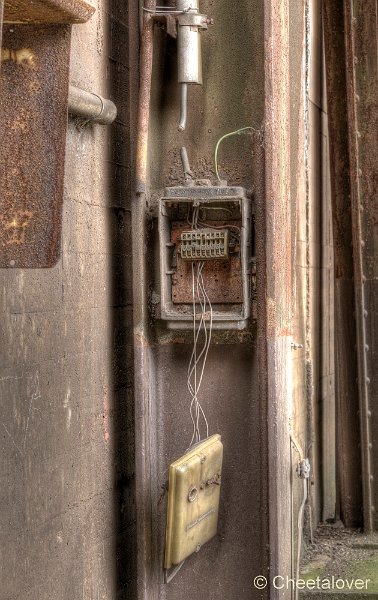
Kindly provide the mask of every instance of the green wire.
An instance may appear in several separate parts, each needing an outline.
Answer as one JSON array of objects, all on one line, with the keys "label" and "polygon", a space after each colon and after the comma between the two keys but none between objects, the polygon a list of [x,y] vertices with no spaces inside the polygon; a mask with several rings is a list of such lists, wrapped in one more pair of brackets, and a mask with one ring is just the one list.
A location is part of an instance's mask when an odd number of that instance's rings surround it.
[{"label": "green wire", "polygon": [[254,130],[254,128],[250,126],[247,126],[226,134],[221,137],[218,141],[215,148],[214,163],[215,161],[215,169],[216,175],[218,180],[221,181],[219,174],[218,167],[218,152],[220,145],[223,141],[225,139],[234,135],[238,135],[248,130]]}]

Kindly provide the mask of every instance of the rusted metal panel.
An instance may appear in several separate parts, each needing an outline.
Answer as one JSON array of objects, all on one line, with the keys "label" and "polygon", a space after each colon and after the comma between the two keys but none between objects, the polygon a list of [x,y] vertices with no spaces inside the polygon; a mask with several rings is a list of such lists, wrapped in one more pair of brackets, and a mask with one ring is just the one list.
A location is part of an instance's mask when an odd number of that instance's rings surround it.
[{"label": "rusted metal panel", "polygon": [[361,526],[362,518],[361,509],[362,503],[361,468],[358,389],[357,376],[356,329],[354,309],[354,272],[352,246],[352,214],[350,202],[351,189],[350,176],[350,159],[349,155],[346,59],[344,29],[344,13],[342,2],[323,2],[323,13],[329,133],[334,252],[335,285],[335,383],[337,421],[336,446],[337,483],[337,515],[349,527]]},{"label": "rusted metal panel", "polygon": [[93,4],[84,0],[35,0],[32,2],[29,0],[5,0],[4,7],[4,23],[40,24],[59,23],[59,24],[78,23],[82,23],[87,21],[95,11]]},{"label": "rusted metal panel", "polygon": [[373,464],[371,421],[371,410],[377,399],[377,389],[372,386],[371,375],[376,370],[376,366],[371,360],[373,347],[378,342],[369,333],[369,327],[375,318],[373,297],[371,285],[375,283],[375,273],[378,254],[377,241],[378,235],[378,201],[377,197],[378,175],[378,168],[376,159],[378,151],[378,103],[377,86],[378,80],[377,57],[377,0],[345,0],[345,31],[350,170],[353,247],[354,282],[358,370],[359,412],[361,439],[361,447],[364,529],[368,532],[372,531],[375,511],[374,507],[373,492],[374,470],[377,466]]},{"label": "rusted metal panel", "polygon": [[52,267],[59,257],[63,185],[69,72],[70,26],[4,26],[1,73],[0,137],[1,141],[0,166],[1,210],[0,217],[0,267]]},{"label": "rusted metal panel", "polygon": [[[206,261],[202,272],[207,293],[211,302],[217,304],[241,304],[243,300],[243,295],[240,257],[238,251],[235,254],[230,256],[229,260],[212,260]],[[183,259],[177,251],[177,263],[176,272],[172,278],[172,299],[174,303],[191,303],[193,295],[192,286],[192,269],[191,262]],[[182,231],[188,230],[187,224],[178,222],[172,224],[172,230],[171,241],[178,247],[180,238]],[[214,222],[210,221],[209,225],[216,224],[219,228],[227,224],[220,221]],[[241,227],[240,220],[227,223]]]}]

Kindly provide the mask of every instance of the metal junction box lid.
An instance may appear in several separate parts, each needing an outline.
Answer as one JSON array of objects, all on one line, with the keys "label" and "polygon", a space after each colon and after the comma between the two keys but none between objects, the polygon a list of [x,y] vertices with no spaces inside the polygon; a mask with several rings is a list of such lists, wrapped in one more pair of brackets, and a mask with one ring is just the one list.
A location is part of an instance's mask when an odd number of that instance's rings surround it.
[{"label": "metal junction box lid", "polygon": [[169,569],[172,565],[177,565],[190,555],[200,549],[202,545],[214,537],[217,531],[223,449],[220,435],[216,434],[201,442],[170,466],[165,561],[165,568]]}]

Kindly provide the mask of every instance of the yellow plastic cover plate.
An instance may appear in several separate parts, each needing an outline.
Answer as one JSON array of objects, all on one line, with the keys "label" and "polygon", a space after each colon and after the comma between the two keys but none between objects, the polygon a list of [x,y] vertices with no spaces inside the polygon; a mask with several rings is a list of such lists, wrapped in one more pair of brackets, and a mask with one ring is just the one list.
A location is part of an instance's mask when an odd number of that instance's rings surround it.
[{"label": "yellow plastic cover plate", "polygon": [[164,565],[166,569],[181,562],[213,537],[217,530],[223,451],[220,435],[216,434],[199,443],[183,456],[170,465],[165,558]]}]

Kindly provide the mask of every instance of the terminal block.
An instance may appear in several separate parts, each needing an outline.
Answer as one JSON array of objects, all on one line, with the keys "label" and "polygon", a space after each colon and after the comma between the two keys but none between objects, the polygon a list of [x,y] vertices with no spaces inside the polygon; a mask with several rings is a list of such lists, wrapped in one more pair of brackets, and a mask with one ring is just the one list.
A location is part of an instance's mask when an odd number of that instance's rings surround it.
[{"label": "terminal block", "polygon": [[214,229],[205,228],[201,229],[188,231],[181,234],[181,243],[180,252],[183,259],[192,261],[218,259],[227,259],[229,256],[229,229],[214,230]]}]

